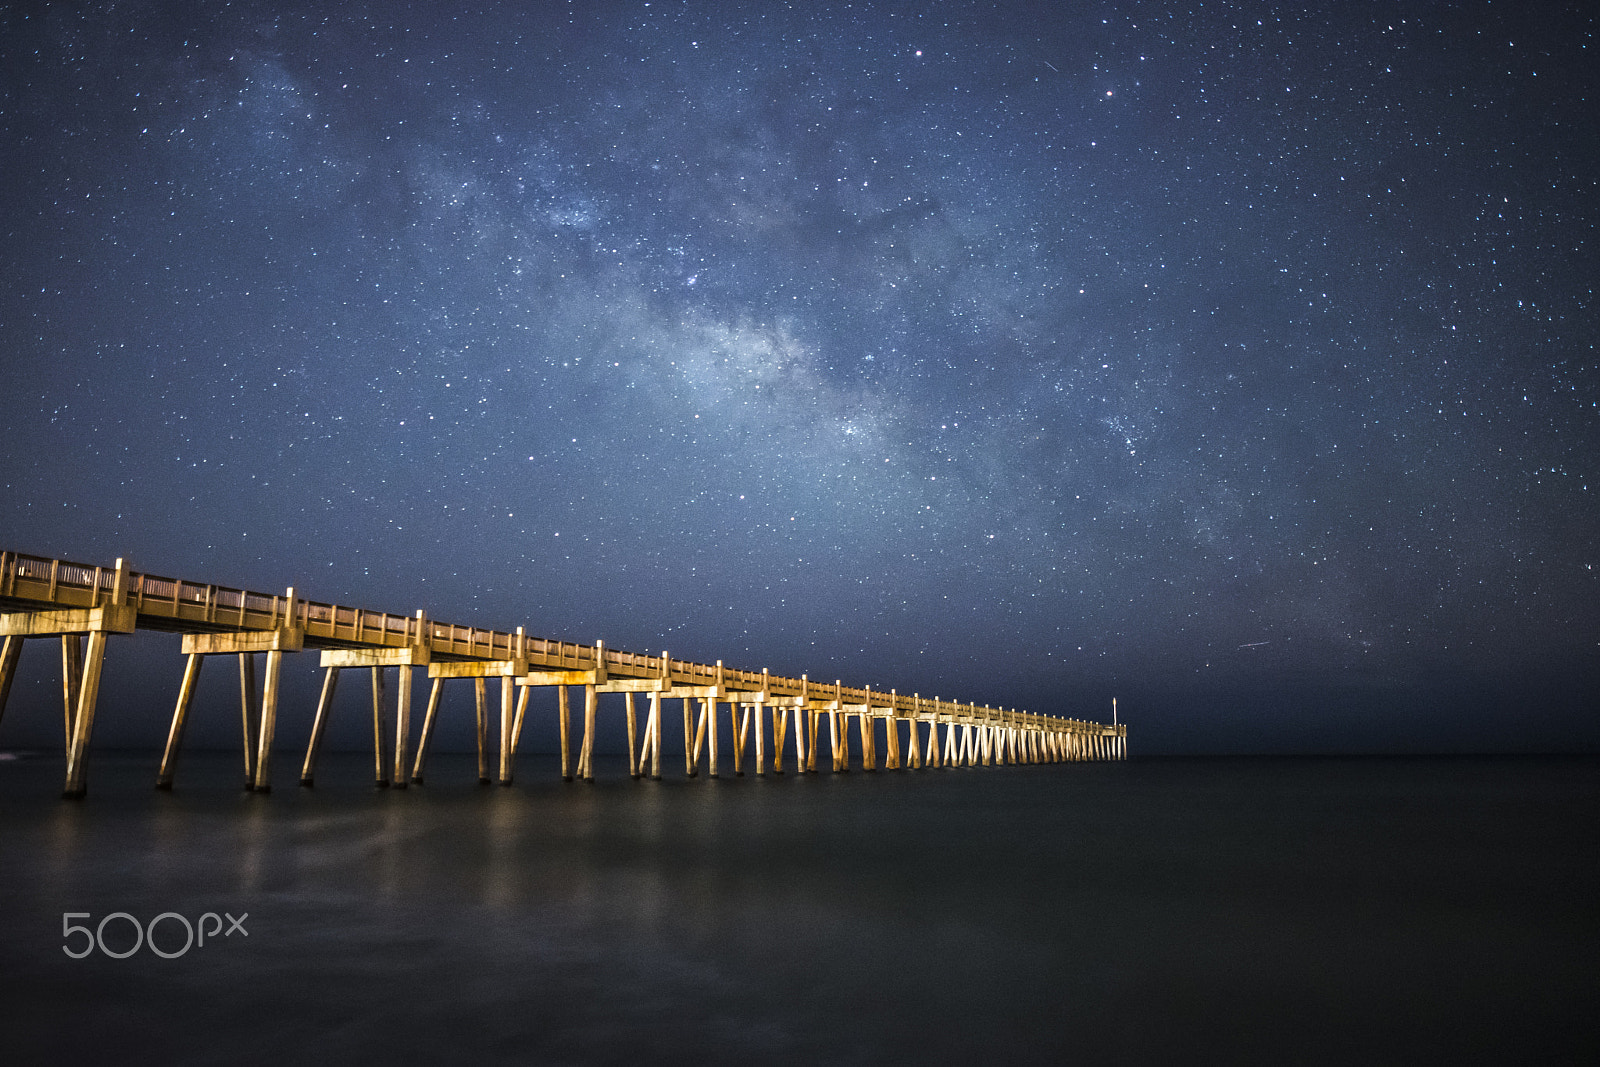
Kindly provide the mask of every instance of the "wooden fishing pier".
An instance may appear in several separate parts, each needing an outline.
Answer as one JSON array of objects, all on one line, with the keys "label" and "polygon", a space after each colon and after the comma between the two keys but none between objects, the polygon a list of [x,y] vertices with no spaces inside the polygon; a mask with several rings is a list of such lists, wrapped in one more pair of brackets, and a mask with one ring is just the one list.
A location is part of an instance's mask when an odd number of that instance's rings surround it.
[{"label": "wooden fishing pier", "polygon": [[[479,781],[509,785],[531,692],[539,686],[556,689],[562,776],[594,780],[594,732],[602,694],[622,694],[631,776],[661,778],[663,759],[662,725],[669,699],[681,701],[685,774],[720,774],[720,709],[726,705],[735,776],[751,761],[757,774],[784,773],[786,749],[797,773],[817,772],[824,748],[832,772],[849,771],[854,761],[865,770],[1126,759],[1126,728],[885,691],[698,663],[589,645],[433,621],[422,611],[401,615],[304,600],[291,588],[280,596],[134,572],[120,558],[111,568],[0,550],[0,720],[26,638],[60,639],[62,658],[67,797],[82,797],[107,640],[142,628],[180,634],[184,666],[156,784],[171,789],[202,663],[209,655],[237,657],[246,789],[269,792],[283,655],[317,650],[324,677],[299,778],[302,785],[312,785],[341,670],[357,667],[369,671],[376,785],[421,784],[446,680],[473,682]],[[432,685],[412,751],[413,670],[424,667]],[[582,728],[574,766],[571,690],[582,689]],[[397,672],[396,697],[387,696],[388,669]],[[257,685],[256,656],[266,657],[262,685]],[[491,707],[489,680],[497,678],[497,707]],[[641,730],[635,701],[647,702]]]}]

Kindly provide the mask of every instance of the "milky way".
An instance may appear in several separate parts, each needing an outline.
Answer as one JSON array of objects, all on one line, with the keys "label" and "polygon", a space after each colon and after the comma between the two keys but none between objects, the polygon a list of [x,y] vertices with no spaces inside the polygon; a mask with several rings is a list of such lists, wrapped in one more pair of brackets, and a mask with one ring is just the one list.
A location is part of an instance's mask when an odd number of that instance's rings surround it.
[{"label": "milky way", "polygon": [[[1288,7],[1259,4],[724,4],[637,2],[390,11],[390,5],[140,5],[0,13],[4,420],[0,427],[5,547],[261,588],[575,639],[1081,717],[1106,718],[1114,694],[1162,746],[1461,747],[1592,744],[1600,617],[1595,253],[1594,20],[1572,4]],[[1414,734],[1379,723],[1428,698],[1437,705]],[[1515,694],[1536,687],[1546,720]]]}]

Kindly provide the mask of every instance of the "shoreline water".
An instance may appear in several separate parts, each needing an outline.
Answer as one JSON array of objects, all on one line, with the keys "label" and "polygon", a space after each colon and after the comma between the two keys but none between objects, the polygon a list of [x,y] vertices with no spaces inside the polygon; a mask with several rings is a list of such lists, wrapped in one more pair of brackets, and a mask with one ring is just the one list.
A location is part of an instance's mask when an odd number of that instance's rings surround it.
[{"label": "shoreline water", "polygon": [[[602,760],[596,783],[562,783],[553,757],[523,757],[514,787],[479,787],[473,757],[439,752],[424,788],[374,790],[369,755],[332,752],[315,788],[244,794],[238,753],[186,753],[174,793],[157,793],[151,754],[97,753],[85,801],[58,800],[60,762],[45,756],[0,763],[0,846],[10,1047],[56,1056],[116,1050],[125,1063],[278,1060],[306,1047],[355,1061],[476,1057],[492,1062],[879,1062],[982,1060],[1122,1062],[1445,1062],[1467,1058],[1585,1060],[1600,1047],[1595,960],[1600,941],[1600,759],[1589,757],[1142,758],[1123,763],[631,782],[621,758]],[[62,924],[104,920],[106,947],[120,953],[155,916],[246,915],[245,930],[167,960],[144,945],[126,958],[68,958]],[[153,933],[164,952],[181,946],[183,926],[169,917]]]}]

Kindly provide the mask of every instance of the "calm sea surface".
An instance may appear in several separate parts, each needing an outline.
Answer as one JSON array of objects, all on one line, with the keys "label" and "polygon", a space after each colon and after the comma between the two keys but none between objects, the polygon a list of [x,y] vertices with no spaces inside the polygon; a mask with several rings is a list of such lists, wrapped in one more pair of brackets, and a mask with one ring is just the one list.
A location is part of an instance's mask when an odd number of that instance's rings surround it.
[{"label": "calm sea surface", "polygon": [[[175,793],[153,791],[155,756],[96,752],[83,803],[57,800],[62,768],[58,757],[0,761],[0,1020],[7,1063],[71,1062],[74,1057],[113,1054],[120,1063],[292,1063],[306,1051],[339,1063],[1600,1063],[1600,761],[1594,759],[1148,759],[1109,764],[631,782],[620,763],[602,763],[597,784],[562,784],[550,759],[522,758],[514,788],[478,787],[472,757],[434,755],[424,788],[376,791],[368,759],[327,755],[314,792],[284,782],[269,797],[241,792],[235,754],[186,754]],[[207,929],[244,919],[180,954],[186,934],[174,916],[137,943],[126,913],[146,926],[172,912]],[[101,931],[62,936],[65,921]]]}]

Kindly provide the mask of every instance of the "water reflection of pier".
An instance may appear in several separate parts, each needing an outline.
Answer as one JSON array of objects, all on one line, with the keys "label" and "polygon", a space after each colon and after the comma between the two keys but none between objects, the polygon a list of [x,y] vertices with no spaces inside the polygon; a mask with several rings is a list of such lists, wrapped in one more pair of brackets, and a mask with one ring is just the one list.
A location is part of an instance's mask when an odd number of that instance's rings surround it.
[{"label": "water reflection of pier", "polygon": [[[133,572],[121,561],[109,568],[0,551],[0,717],[16,671],[23,639],[60,638],[66,753],[66,796],[82,796],[107,638],[145,628],[180,634],[184,669],[156,784],[171,788],[198,678],[206,656],[237,657],[246,787],[269,791],[282,656],[316,649],[325,673],[299,781],[311,786],[342,670],[359,667],[369,672],[377,785],[421,784],[446,680],[472,681],[480,781],[509,785],[532,691],[541,687],[555,689],[563,777],[593,780],[595,731],[601,695],[621,694],[631,775],[660,778],[664,759],[663,724],[674,700],[680,703],[685,774],[718,776],[727,764],[721,752],[725,721],[734,775],[743,775],[748,761],[759,774],[797,772],[865,770],[1124,759],[1127,728],[879,690],[697,663],[525,635],[435,622],[422,611],[408,617],[304,600],[293,590],[273,595]],[[412,752],[413,670],[424,667],[432,684]],[[574,764],[573,689],[581,689],[582,717]],[[257,686],[256,655],[265,655],[265,674]],[[387,673],[397,674],[396,695],[389,699]]]}]

